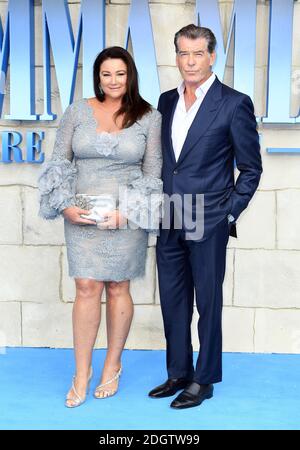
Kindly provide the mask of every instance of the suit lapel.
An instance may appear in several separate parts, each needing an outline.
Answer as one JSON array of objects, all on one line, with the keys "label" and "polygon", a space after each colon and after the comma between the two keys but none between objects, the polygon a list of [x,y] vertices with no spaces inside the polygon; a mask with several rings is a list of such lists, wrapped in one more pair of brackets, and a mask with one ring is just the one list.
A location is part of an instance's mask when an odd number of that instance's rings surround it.
[{"label": "suit lapel", "polygon": [[172,123],[174,114],[179,97],[177,90],[176,90],[171,93],[169,101],[168,106],[164,112],[165,121],[165,125],[163,130],[164,134],[164,141],[166,142],[167,146],[167,147],[170,151],[170,155],[172,159],[173,163],[176,163],[174,149],[173,150],[172,137]]},{"label": "suit lapel", "polygon": [[216,78],[212,85],[205,96],[188,132],[186,139],[184,143],[179,157],[177,163],[178,166],[182,161],[209,127],[213,121],[216,115],[221,104],[222,98],[222,85],[220,81]]}]

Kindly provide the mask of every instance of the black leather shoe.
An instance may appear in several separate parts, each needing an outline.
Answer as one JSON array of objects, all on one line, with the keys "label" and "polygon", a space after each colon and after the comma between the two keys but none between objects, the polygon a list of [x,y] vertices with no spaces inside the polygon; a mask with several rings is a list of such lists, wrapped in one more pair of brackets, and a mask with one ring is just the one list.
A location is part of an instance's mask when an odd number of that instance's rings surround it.
[{"label": "black leather shoe", "polygon": [[177,409],[181,409],[199,406],[204,400],[209,399],[213,397],[213,384],[205,385],[201,385],[195,382],[187,384],[189,385],[174,399],[170,405],[173,408]]},{"label": "black leather shoe", "polygon": [[174,395],[177,391],[183,389],[190,383],[187,379],[183,378],[170,378],[164,383],[151,390],[148,395],[153,398],[161,398],[170,396]]}]

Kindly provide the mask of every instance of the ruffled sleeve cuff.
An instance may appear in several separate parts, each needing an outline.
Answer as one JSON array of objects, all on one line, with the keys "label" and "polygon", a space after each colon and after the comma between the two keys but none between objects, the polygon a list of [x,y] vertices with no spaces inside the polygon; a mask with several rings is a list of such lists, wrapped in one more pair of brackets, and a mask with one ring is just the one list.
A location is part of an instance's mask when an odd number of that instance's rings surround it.
[{"label": "ruffled sleeve cuff", "polygon": [[158,235],[159,225],[162,213],[162,204],[163,196],[162,192],[163,184],[161,180],[154,177],[145,176],[136,179],[126,186],[121,189],[121,194],[119,200],[119,210],[127,219],[132,228],[132,224],[137,228],[144,228],[147,232]]},{"label": "ruffled sleeve cuff", "polygon": [[75,204],[75,178],[77,171],[73,164],[68,160],[58,160],[56,161],[50,161],[45,164],[38,180],[38,185],[40,196],[40,202],[39,215],[45,219],[54,219],[59,216],[64,209]]}]

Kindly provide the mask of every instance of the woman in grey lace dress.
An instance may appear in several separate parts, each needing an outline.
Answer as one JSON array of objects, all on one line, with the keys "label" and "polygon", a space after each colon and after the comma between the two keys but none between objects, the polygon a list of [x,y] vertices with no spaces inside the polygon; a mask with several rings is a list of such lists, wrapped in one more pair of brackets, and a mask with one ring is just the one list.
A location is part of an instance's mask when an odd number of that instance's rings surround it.
[{"label": "woman in grey lace dress", "polygon": [[131,280],[144,275],[149,231],[156,233],[162,191],[161,170],[162,163],[160,137],[161,119],[160,113],[139,96],[136,67],[130,54],[120,47],[112,47],[102,51],[97,57],[94,64],[94,98],[85,98],[75,101],[67,107],[59,123],[52,157],[46,164],[39,178],[40,202],[40,215],[48,220],[63,215],[69,270],[69,275],[75,279],[76,297],[73,308],[73,333],[76,367],[76,373],[64,404],[69,407],[79,406],[86,399],[86,391],[92,376],[92,353],[100,324],[102,291],[106,287],[107,307],[107,335],[108,347],[101,380],[94,393],[95,398],[105,398],[117,392],[118,380],[122,370],[121,357],[133,317],[133,305],[129,289]]}]

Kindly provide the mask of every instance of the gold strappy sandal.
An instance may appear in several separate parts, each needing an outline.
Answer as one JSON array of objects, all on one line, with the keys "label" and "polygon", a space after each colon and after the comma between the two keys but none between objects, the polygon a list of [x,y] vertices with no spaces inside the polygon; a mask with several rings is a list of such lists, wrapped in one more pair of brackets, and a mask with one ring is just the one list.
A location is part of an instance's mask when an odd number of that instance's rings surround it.
[{"label": "gold strappy sandal", "polygon": [[[81,398],[76,390],[74,383],[76,375],[73,375],[72,384],[72,388],[75,395],[75,396],[70,395],[66,397],[65,402],[65,406],[69,408],[73,408],[79,406],[83,403],[84,403],[87,395],[89,393],[90,383],[93,374],[93,370],[91,366],[90,369],[90,374],[88,378],[87,390],[86,394],[84,398]],[[73,404],[68,404],[67,401],[70,400],[71,400]]]},{"label": "gold strappy sandal", "polygon": [[[121,366],[117,373],[110,379],[106,382],[101,384],[96,387],[94,392],[94,396],[96,399],[100,399],[110,397],[114,395],[117,391],[119,389],[102,389],[103,387],[108,385],[112,383],[114,381],[118,379],[121,375],[122,369],[122,364]],[[100,392],[103,392],[103,397],[101,397],[95,394],[100,394]]]}]

